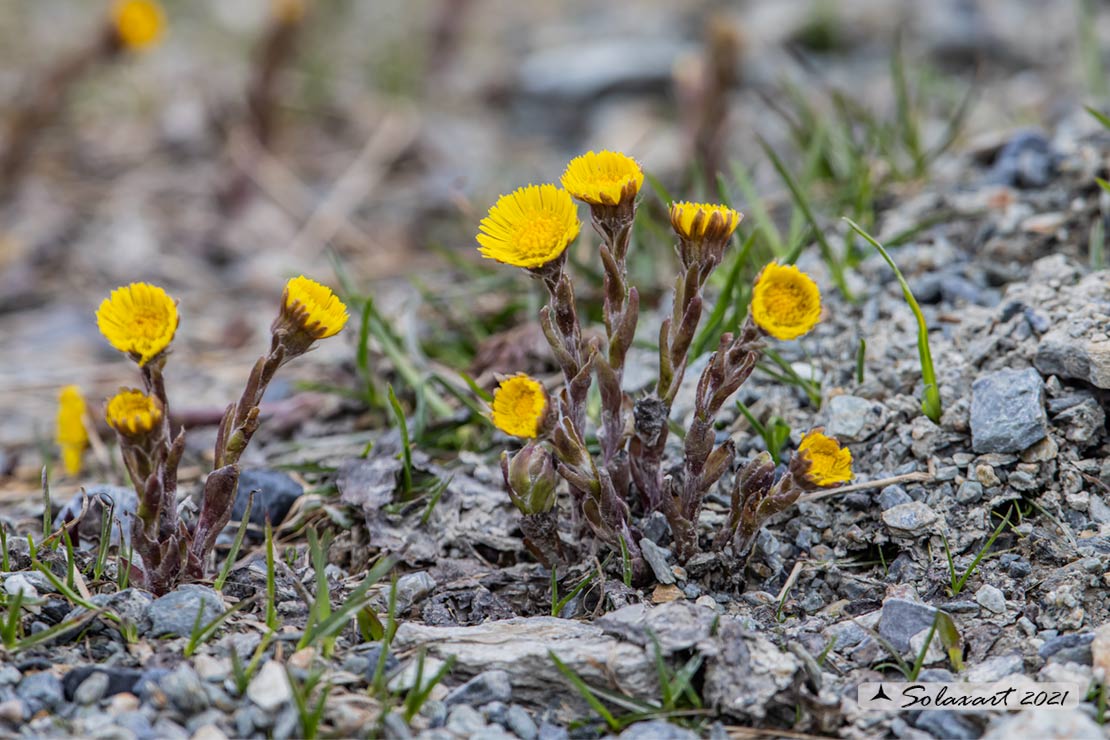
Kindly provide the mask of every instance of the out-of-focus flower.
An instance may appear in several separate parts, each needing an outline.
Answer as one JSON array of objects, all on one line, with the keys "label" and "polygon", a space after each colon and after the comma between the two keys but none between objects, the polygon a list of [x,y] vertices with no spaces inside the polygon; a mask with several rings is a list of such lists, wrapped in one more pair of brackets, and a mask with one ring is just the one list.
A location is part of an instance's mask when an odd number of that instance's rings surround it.
[{"label": "out-of-focus flower", "polygon": [[594,152],[590,151],[571,160],[561,178],[562,187],[575,198],[591,205],[613,206],[633,200],[641,188],[644,178],[643,171],[635,160],[622,153],[609,151]]},{"label": "out-of-focus flower", "polygon": [[162,403],[157,398],[148,395],[137,389],[121,388],[119,392],[110,398],[106,407],[106,418],[109,425],[123,437],[130,439],[140,438],[158,429],[163,417]]},{"label": "out-of-focus flower", "polygon": [[820,292],[815,282],[795,266],[770,263],[763,269],[756,281],[751,302],[752,318],[761,329],[773,337],[784,340],[794,339],[811,331],[818,322],[821,313]]},{"label": "out-of-focus flower", "polygon": [[162,9],[159,4],[151,0],[117,0],[112,7],[112,23],[115,34],[121,44],[129,50],[136,51],[147,48],[158,42],[164,31],[165,21]]},{"label": "out-of-focus flower", "polygon": [[826,487],[838,485],[849,481],[852,476],[852,458],[850,450],[841,446],[836,439],[823,434],[823,429],[817,428],[807,433],[799,446],[797,454],[810,464],[803,475],[804,481],[815,487]]},{"label": "out-of-focus flower", "polygon": [[527,438],[534,438],[538,436],[543,426],[547,414],[548,402],[547,395],[541,383],[526,375],[518,374],[501,382],[494,394],[492,405],[492,421],[497,428],[509,435]]},{"label": "out-of-focus flower", "polygon": [[59,396],[59,405],[57,417],[56,441],[61,451],[63,465],[68,475],[74,476],[80,473],[82,465],[82,454],[88,443],[88,435],[84,420],[86,409],[86,403],[77,385],[67,385],[61,389]]},{"label": "out-of-focus flower", "polygon": [[507,264],[528,269],[541,268],[562,256],[567,247],[577,236],[581,227],[575,203],[567,192],[550,184],[526,186],[500,197],[480,224],[480,233],[476,236],[482,256]]},{"label": "out-of-focus flower", "polygon": [[301,275],[288,281],[284,289],[280,320],[285,325],[307,335],[316,340],[333,336],[343,329],[349,318],[347,307],[330,288]]},{"label": "out-of-focus flower", "polygon": [[718,265],[733,233],[744,216],[725,205],[684,202],[674,202],[670,209],[670,218],[673,230],[679,237],[678,253],[684,269],[698,268],[707,278],[710,271]]},{"label": "out-of-focus flower", "polygon": [[272,11],[275,18],[281,23],[285,25],[291,25],[301,21],[306,12],[306,0],[272,0]]},{"label": "out-of-focus flower", "polygon": [[115,290],[101,304],[96,314],[99,330],[114,348],[127,354],[142,367],[165,351],[173,340],[179,321],[176,303],[162,288],[145,283],[133,283]]}]

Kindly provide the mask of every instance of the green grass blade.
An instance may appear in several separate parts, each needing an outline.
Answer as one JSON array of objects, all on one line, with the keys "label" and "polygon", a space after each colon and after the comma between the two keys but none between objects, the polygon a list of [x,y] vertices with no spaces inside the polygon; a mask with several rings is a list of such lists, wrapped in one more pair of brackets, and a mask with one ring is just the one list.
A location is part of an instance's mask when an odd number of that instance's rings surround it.
[{"label": "green grass blade", "polygon": [[622,725],[594,694],[586,683],[568,666],[559,659],[552,650],[548,650],[548,654],[558,670],[579,693],[590,706],[606,723],[611,730],[619,731]]},{"label": "green grass blade", "polygon": [[928,339],[928,328],[922,311],[902,273],[883,246],[851,219],[843,219],[863,238],[875,247],[894,273],[902,289],[904,297],[915,317],[918,328],[917,344],[920,359],[924,390],[921,406],[926,416],[935,423],[939,423],[942,413],[942,406]]}]

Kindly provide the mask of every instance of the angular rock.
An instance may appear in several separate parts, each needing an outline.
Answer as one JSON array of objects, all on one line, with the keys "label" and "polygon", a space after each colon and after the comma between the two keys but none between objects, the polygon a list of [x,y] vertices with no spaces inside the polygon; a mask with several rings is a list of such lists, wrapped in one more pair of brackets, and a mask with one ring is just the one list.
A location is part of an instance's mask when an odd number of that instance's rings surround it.
[{"label": "angular rock", "polygon": [[604,615],[595,622],[604,632],[644,647],[654,650],[653,636],[664,656],[691,648],[701,641],[709,637],[717,617],[716,611],[702,606],[683,601],[673,601],[653,608],[643,604],[632,604]]},{"label": "angular rock", "polygon": [[1044,407],[1044,384],[1038,372],[1031,367],[1021,370],[1002,370],[980,376],[973,383],[970,421],[973,450],[978,453],[1013,453],[1020,452],[1043,439],[1047,434],[1047,419]]},{"label": "angular rock", "polygon": [[1064,378],[1081,380],[1102,389],[1110,389],[1110,341],[1092,341],[1084,331],[1075,336],[1065,328],[1057,328],[1044,335],[1041,340],[1033,361],[1037,370],[1046,375],[1054,375]]},{"label": "angular rock", "polygon": [[[552,652],[589,684],[608,688],[641,697],[657,696],[658,684],[652,658],[643,648],[605,635],[599,626],[549,617],[511,618],[510,619],[462,627],[430,627],[411,622],[402,623],[396,633],[392,648],[400,652],[424,646],[430,655],[442,660],[455,655],[455,670],[461,675],[473,675],[490,670],[503,670],[510,676],[514,700],[550,706],[552,688],[565,686],[563,677],[547,653]],[[574,713],[589,707],[573,691],[567,690],[558,709],[572,719],[578,717]]]},{"label": "angular rock", "polygon": [[146,611],[152,623],[148,634],[152,637],[160,637],[170,635],[187,637],[191,635],[199,612],[203,613],[199,620],[202,626],[209,623],[224,610],[222,598],[210,588],[193,584],[187,584],[153,601]]},{"label": "angular rock", "polygon": [[667,561],[669,552],[650,539],[645,538],[641,545],[641,551],[652,571],[657,581],[661,584],[667,585],[675,583],[675,578]]},{"label": "angular rock", "polygon": [[15,691],[16,696],[23,700],[32,715],[44,710],[54,710],[62,705],[65,699],[61,681],[51,673],[44,671],[25,675]]},{"label": "angular rock", "polygon": [[479,674],[451,691],[444,700],[449,707],[456,704],[465,703],[474,706],[479,706],[492,702],[509,702],[512,697],[512,687],[508,672],[501,670],[491,670]]},{"label": "angular rock", "polygon": [[979,588],[975,595],[975,601],[984,608],[996,614],[1003,614],[1006,610],[1006,603],[1004,595],[1001,590],[994,586],[989,584],[985,584]]},{"label": "angular rock", "polygon": [[248,686],[246,694],[249,699],[260,709],[264,712],[273,712],[290,702],[292,697],[287,675],[281,664],[273,660],[268,660],[259,670]]},{"label": "angular rock", "polygon": [[913,501],[894,506],[884,511],[881,516],[884,523],[896,534],[915,536],[925,534],[930,527],[937,521],[938,516],[934,510],[923,502]]},{"label": "angular rock", "polygon": [[749,631],[740,620],[722,618],[717,634],[713,639],[702,642],[703,651],[708,657],[703,692],[703,696],[707,704],[723,711],[760,719],[773,710],[773,701],[776,695],[793,685],[796,675],[801,668],[801,662],[792,654],[781,650],[762,635]]},{"label": "angular rock", "polygon": [[303,486],[283,471],[264,468],[257,469],[245,469],[241,473],[232,513],[232,521],[241,521],[244,514],[251,491],[255,491],[249,521],[263,527],[268,519],[275,526],[283,521],[293,504],[303,493]]},{"label": "angular rock", "polygon": [[839,395],[829,399],[827,411],[828,419],[824,433],[837,438],[841,442],[851,443],[863,441],[872,436],[885,425],[889,413],[882,403],[851,395]]},{"label": "angular rock", "polygon": [[1094,633],[1074,634],[1055,636],[1045,641],[1038,650],[1038,654],[1042,659],[1065,663],[1069,662],[1090,665],[1092,661],[1092,650],[1091,646],[1095,637]]},{"label": "angular rock", "polygon": [[899,598],[889,598],[884,601],[877,632],[902,653],[909,649],[911,637],[932,626],[937,610],[930,606]]}]

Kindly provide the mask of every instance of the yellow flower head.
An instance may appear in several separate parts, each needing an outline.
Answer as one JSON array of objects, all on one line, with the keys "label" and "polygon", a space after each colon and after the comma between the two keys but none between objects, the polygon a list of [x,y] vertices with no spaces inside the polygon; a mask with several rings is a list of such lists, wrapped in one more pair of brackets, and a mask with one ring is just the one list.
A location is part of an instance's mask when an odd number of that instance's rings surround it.
[{"label": "yellow flower head", "polygon": [[539,435],[547,413],[548,399],[542,384],[526,375],[519,374],[502,381],[494,394],[492,405],[492,421],[496,427],[507,434],[519,437],[533,438]]},{"label": "yellow flower head", "polygon": [[613,206],[633,199],[639,191],[644,179],[643,171],[635,160],[619,152],[606,151],[596,152],[591,151],[571,160],[561,178],[561,184],[573,197],[591,205]]},{"label": "yellow flower head", "polygon": [[477,240],[481,246],[479,250],[484,257],[514,266],[531,269],[541,268],[559,258],[578,234],[581,226],[574,201],[566,191],[549,184],[525,186],[507,195],[502,195],[481,222]]},{"label": "yellow flower head", "polygon": [[82,454],[88,443],[88,435],[84,420],[86,409],[86,403],[77,385],[64,386],[59,395],[59,406],[57,418],[56,441],[61,451],[64,468],[70,476],[76,475],[81,471]]},{"label": "yellow flower head", "polygon": [[841,447],[836,439],[825,435],[822,428],[816,428],[807,433],[798,448],[798,454],[810,464],[808,470],[804,475],[805,481],[813,486],[822,487],[834,486],[849,481],[852,476],[852,457],[849,449]]},{"label": "yellow flower head", "polygon": [[288,281],[284,290],[282,302],[282,315],[292,321],[300,331],[305,332],[315,340],[333,336],[343,329],[349,318],[347,307],[330,288],[301,275]]},{"label": "yellow flower head", "polygon": [[159,40],[163,32],[165,23],[162,10],[158,3],[151,0],[116,0],[112,10],[112,22],[115,33],[120,43],[126,48],[133,51],[141,50],[151,46]]},{"label": "yellow flower head", "polygon": [[272,11],[274,16],[281,24],[288,25],[292,25],[301,21],[306,11],[306,0],[272,0]]},{"label": "yellow flower head", "polygon": [[121,388],[119,392],[108,400],[106,411],[107,423],[121,436],[131,438],[144,436],[158,429],[163,417],[163,409],[160,401],[156,398],[148,395],[137,389]]},{"label": "yellow flower head", "polygon": [[140,366],[144,366],[167,349],[174,337],[179,321],[176,303],[161,287],[143,283],[133,283],[115,290],[101,304],[96,314],[99,330],[114,348],[131,356]]},{"label": "yellow flower head", "polygon": [[770,263],[761,272],[756,281],[751,301],[752,318],[761,329],[773,337],[784,340],[794,339],[811,331],[818,322],[821,312],[820,293],[817,285],[810,277],[794,266]]},{"label": "yellow flower head", "polygon": [[676,202],[671,204],[670,213],[672,228],[682,239],[691,241],[710,240],[723,241],[729,239],[744,216],[740,213],[724,205],[683,202]]}]

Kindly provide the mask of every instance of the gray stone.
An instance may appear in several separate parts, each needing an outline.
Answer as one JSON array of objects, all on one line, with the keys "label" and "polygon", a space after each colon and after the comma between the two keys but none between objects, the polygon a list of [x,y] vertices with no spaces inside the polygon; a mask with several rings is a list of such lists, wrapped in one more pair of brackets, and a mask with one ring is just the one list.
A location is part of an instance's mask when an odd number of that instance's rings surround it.
[{"label": "gray stone", "polygon": [[669,551],[662,548],[650,539],[644,538],[640,544],[641,551],[645,560],[651,568],[657,581],[662,584],[675,584],[675,578],[668,563]]},{"label": "gray stone", "polygon": [[1102,498],[1096,494],[1091,494],[1088,503],[1088,512],[1092,521],[1097,524],[1110,524],[1110,506],[1103,502]]},{"label": "gray stone", "polygon": [[916,728],[927,732],[935,737],[944,740],[976,740],[980,736],[980,731],[977,725],[969,719],[956,712],[947,710],[924,711],[919,714],[914,724]]},{"label": "gray stone", "polygon": [[175,636],[190,636],[196,623],[198,612],[202,613],[200,620],[202,627],[223,612],[223,602],[220,596],[210,588],[193,584],[189,584],[180,587],[174,591],[157,599],[148,606],[147,613],[151,621],[149,633],[150,637]]},{"label": "gray stone", "polygon": [[1041,338],[1034,360],[1034,365],[1042,374],[1082,380],[1099,388],[1110,389],[1110,341],[1094,341],[1088,338],[1089,332],[1081,332],[1075,336],[1066,326],[1052,330]]},{"label": "gray stone", "polygon": [[496,701],[505,702],[510,701],[512,694],[512,687],[509,675],[505,670],[491,670],[479,674],[460,686],[451,691],[445,698],[445,702],[449,707],[462,703],[478,706]]},{"label": "gray stone", "polygon": [[983,493],[983,488],[982,484],[976,481],[966,481],[958,487],[956,494],[956,499],[959,503],[966,504],[970,504],[979,501]]},{"label": "gray stone", "polygon": [[[550,650],[589,684],[601,686],[619,685],[627,694],[638,696],[657,695],[657,678],[651,654],[642,647],[604,634],[598,625],[549,617],[520,617],[468,626],[438,627],[406,621],[399,626],[392,645],[393,651],[406,652],[425,646],[429,656],[443,661],[454,655],[456,675],[471,676],[488,670],[504,670],[510,675],[514,700],[547,706],[552,686],[561,685],[562,675],[549,658]],[[558,708],[571,721],[579,717],[578,711],[590,711],[586,703],[568,695]]]},{"label": "gray stone", "polygon": [[671,534],[670,526],[662,512],[654,511],[640,521],[640,527],[645,537],[657,544],[663,546],[670,540]]},{"label": "gray stone", "polygon": [[986,733],[982,735],[981,740],[1012,740],[1016,738],[1037,738],[1041,740],[1092,739],[1104,737],[1102,728],[1080,708],[1067,710],[1047,710],[1041,709],[1027,710],[1015,715],[1006,715],[996,716],[988,727]]},{"label": "gray stone", "polygon": [[828,402],[827,412],[828,416],[825,433],[836,438],[842,442],[850,443],[863,441],[872,436],[885,425],[888,414],[886,407],[878,402],[850,395],[839,395],[831,398]]},{"label": "gray stone", "polygon": [[254,490],[254,497],[250,514],[250,522],[263,527],[268,519],[275,526],[284,520],[293,504],[303,493],[303,486],[285,472],[271,469],[246,469],[241,472],[232,513],[232,521],[242,521],[250,494]]},{"label": "gray stone", "polygon": [[890,485],[883,488],[878,496],[878,500],[881,510],[885,511],[896,506],[912,502],[913,500],[901,486],[895,485]]},{"label": "gray stone", "polygon": [[1022,655],[1018,653],[1013,653],[1006,655],[994,656],[968,669],[966,678],[969,682],[980,683],[992,683],[1006,676],[1023,672],[1024,662]]},{"label": "gray stone", "polygon": [[382,721],[384,736],[387,740],[407,740],[413,737],[413,735],[401,713],[393,712],[386,714]]},{"label": "gray stone", "polygon": [[77,688],[74,692],[73,697],[75,702],[81,705],[91,705],[97,702],[105,696],[110,682],[110,678],[106,673],[97,671],[88,676]]},{"label": "gray stone", "polygon": [[937,610],[931,606],[899,598],[888,598],[883,603],[878,626],[878,633],[891,643],[893,647],[901,652],[905,652],[909,648],[911,638],[923,630],[927,630],[933,624]]},{"label": "gray stone", "polygon": [[52,711],[62,705],[65,699],[62,683],[56,676],[49,672],[45,671],[25,675],[15,691],[16,695],[26,704],[32,715],[44,710]]},{"label": "gray stone", "polygon": [[642,604],[631,604],[604,615],[594,623],[606,633],[654,651],[656,643],[664,656],[691,648],[711,635],[713,625],[718,618],[715,610],[683,601],[675,601],[653,607]]},{"label": "gray stone", "polygon": [[1095,636],[1093,632],[1083,634],[1072,634],[1057,636],[1047,639],[1038,650],[1038,655],[1043,659],[1063,663],[1070,662],[1085,665],[1091,665],[1093,661],[1092,649],[1091,647]]},{"label": "gray stone", "polygon": [[622,740],[698,740],[699,734],[661,719],[647,721],[634,723],[624,730],[618,737]]},{"label": "gray stone", "polygon": [[1087,446],[1098,442],[1105,428],[1106,422],[1106,414],[1102,407],[1095,398],[1088,396],[1079,403],[1068,408],[1056,414],[1053,420],[1054,424],[1064,430],[1066,439]]},{"label": "gray stone", "polygon": [[568,740],[569,734],[566,728],[545,721],[539,727],[537,740]]},{"label": "gray stone", "polygon": [[138,682],[143,675],[143,671],[112,666],[79,666],[68,672],[62,680],[65,695],[77,701],[77,691],[93,674],[102,674],[106,680],[105,688],[100,698],[126,692],[134,693]]},{"label": "gray stone", "polygon": [[465,704],[461,704],[450,710],[445,727],[449,731],[463,737],[478,737],[488,726],[479,711]]},{"label": "gray stone", "polygon": [[10,685],[18,684],[22,678],[22,674],[19,669],[12,665],[8,664],[0,664],[0,687]]},{"label": "gray stone", "polygon": [[1047,419],[1044,407],[1044,384],[1038,372],[1033,367],[1020,370],[1002,370],[980,376],[973,383],[970,421],[973,450],[978,453],[1014,453],[1022,451],[1044,438],[1047,433]]},{"label": "gray stone", "polygon": [[994,586],[989,584],[985,584],[979,588],[975,595],[975,601],[984,608],[996,614],[1003,614],[1006,610],[1006,603],[1004,595],[1001,590]]},{"label": "gray stone", "polygon": [[209,707],[209,701],[204,684],[191,666],[186,663],[182,663],[175,669],[161,679],[160,685],[166,695],[182,713],[188,717],[203,711]]},{"label": "gray stone", "polygon": [[712,652],[707,664],[702,696],[711,704],[730,714],[739,714],[761,719],[773,710],[775,695],[793,685],[802,666],[800,660],[792,654],[782,650],[761,634],[749,631],[740,619],[722,617],[716,634],[710,646]]},{"label": "gray stone", "polygon": [[884,523],[897,534],[916,535],[924,534],[926,530],[937,521],[938,516],[934,510],[925,503],[915,501],[897,505],[883,512],[881,516]]},{"label": "gray stone", "polygon": [[538,729],[535,723],[527,711],[522,707],[518,705],[513,705],[506,711],[505,718],[505,727],[516,735],[522,740],[534,740],[538,733]]},{"label": "gray stone", "polygon": [[419,571],[402,575],[397,581],[397,613],[402,613],[406,611],[413,605],[425,598],[436,586],[436,580],[426,571]]},{"label": "gray stone", "polygon": [[274,660],[270,660],[265,663],[251,681],[247,689],[247,697],[264,713],[271,713],[291,701],[292,693],[285,670],[281,664]]}]

